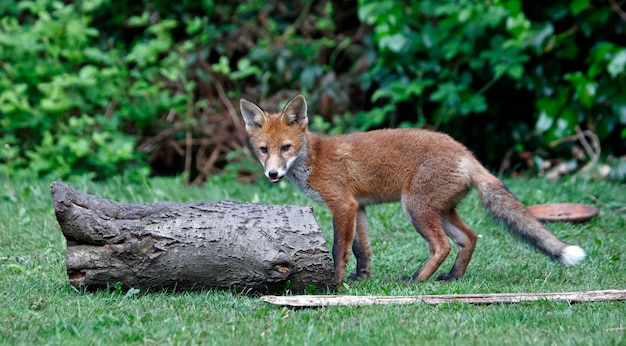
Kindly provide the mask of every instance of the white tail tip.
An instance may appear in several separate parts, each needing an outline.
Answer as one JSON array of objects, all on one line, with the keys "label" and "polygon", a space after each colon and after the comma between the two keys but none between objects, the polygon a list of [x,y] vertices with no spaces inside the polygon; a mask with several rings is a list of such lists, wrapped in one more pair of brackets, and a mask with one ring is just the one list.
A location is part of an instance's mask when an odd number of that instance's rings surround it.
[{"label": "white tail tip", "polygon": [[564,248],[561,254],[560,258],[561,262],[568,266],[577,264],[584,259],[586,255],[584,250],[580,247],[575,245],[571,245]]}]

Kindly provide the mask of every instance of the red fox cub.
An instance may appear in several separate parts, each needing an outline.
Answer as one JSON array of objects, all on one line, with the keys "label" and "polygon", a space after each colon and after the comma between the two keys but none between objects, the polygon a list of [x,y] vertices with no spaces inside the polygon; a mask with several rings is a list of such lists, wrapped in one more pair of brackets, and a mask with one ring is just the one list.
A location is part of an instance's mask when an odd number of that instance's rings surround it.
[{"label": "red fox cub", "polygon": [[473,187],[477,189],[480,200],[493,217],[507,225],[511,231],[529,242],[549,256],[569,265],[575,265],[585,257],[584,249],[563,242],[544,227],[511,193],[503,183],[480,164],[466,147],[445,134],[419,129],[391,129],[332,136],[322,136],[308,131],[307,105],[303,95],[297,95],[290,100],[281,113],[271,114],[249,101],[241,99],[240,108],[253,149],[264,170],[265,176],[274,184],[286,176],[310,198],[326,204],[333,216],[334,240],[332,252],[337,283],[343,280],[351,246],[356,259],[356,272],[348,278],[369,278],[371,274],[370,257],[371,253],[365,207],[372,204],[396,201],[401,201],[403,209],[415,228],[426,241],[429,249],[429,257],[420,269],[411,278],[415,282],[429,279],[452,250],[447,236],[458,246],[458,254],[450,272],[439,276],[439,280],[453,280],[463,276],[474,251],[477,239],[476,233],[465,224],[455,209],[457,205]]}]

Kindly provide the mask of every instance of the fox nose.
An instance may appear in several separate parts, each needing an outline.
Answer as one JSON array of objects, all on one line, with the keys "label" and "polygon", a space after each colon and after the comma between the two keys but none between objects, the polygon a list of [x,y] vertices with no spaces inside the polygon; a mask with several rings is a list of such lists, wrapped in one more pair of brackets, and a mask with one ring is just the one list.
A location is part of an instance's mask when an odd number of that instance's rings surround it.
[{"label": "fox nose", "polygon": [[278,171],[276,170],[270,170],[268,173],[269,178],[274,179],[278,177]]}]

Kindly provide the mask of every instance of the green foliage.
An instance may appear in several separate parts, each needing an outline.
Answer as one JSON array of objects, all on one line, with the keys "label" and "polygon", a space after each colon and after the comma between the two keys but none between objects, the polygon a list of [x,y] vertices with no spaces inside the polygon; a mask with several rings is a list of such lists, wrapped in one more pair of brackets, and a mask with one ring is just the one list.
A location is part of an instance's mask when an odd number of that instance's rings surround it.
[{"label": "green foliage", "polygon": [[[626,48],[605,40],[611,38],[601,34],[609,25],[600,25],[600,23],[611,22],[611,17],[615,15],[608,7],[585,10],[585,1],[577,1],[583,7],[569,6],[575,25],[570,31],[551,36],[543,49],[543,56],[553,63],[557,58],[573,61],[577,60],[569,71],[562,71],[557,75],[546,69],[544,76],[534,76],[528,79],[528,85],[533,86],[539,84],[538,77],[545,79],[542,83],[543,90],[535,90],[537,97],[536,107],[538,111],[536,129],[544,135],[546,143],[574,134],[577,126],[589,129],[596,133],[602,142],[626,124],[625,110],[626,90],[624,86],[626,79],[625,67],[626,63]],[[578,48],[580,37],[593,41],[588,52],[582,51]]]},{"label": "green foliage", "polygon": [[[136,42],[127,53],[109,42],[98,41],[100,31],[91,25],[93,12],[106,3],[97,0],[69,3],[50,0],[21,1],[13,8],[20,16],[4,16],[0,21],[0,59],[3,63],[0,73],[0,111],[3,115],[0,143],[16,149],[14,168],[25,168],[36,174],[50,174],[60,177],[89,172],[96,178],[104,178],[133,167],[147,167],[142,162],[142,154],[136,151],[138,135],[169,111],[185,114],[193,84],[184,83],[185,60],[182,54],[186,48],[174,44],[171,32],[178,24],[172,21],[162,21],[148,27],[143,17],[135,17],[128,20],[131,27],[144,29],[142,42]],[[184,84],[182,91],[172,91],[168,83]],[[5,161],[9,158],[0,156]]]},{"label": "green foliage", "polygon": [[[529,59],[518,44],[503,31],[498,31],[510,13],[504,6],[474,1],[442,2],[431,1],[408,2],[388,0],[377,2],[359,1],[359,19],[373,26],[373,39],[379,56],[370,74],[380,85],[373,95],[371,100],[388,102],[396,106],[385,109],[388,114],[397,113],[399,103],[412,103],[417,118],[408,121],[421,127],[428,123],[436,125],[449,122],[453,117],[485,112],[487,105],[484,93],[497,81],[505,76],[514,79],[520,79],[524,70],[523,63]],[[433,109],[429,113],[424,109]]]},{"label": "green foliage", "polygon": [[[141,145],[169,129],[171,135],[162,141],[171,144],[169,152],[181,154],[180,140],[213,135],[202,132],[207,119],[234,117],[237,107],[230,108],[241,96],[276,107],[298,91],[306,94],[314,128],[332,134],[383,127],[429,127],[445,131],[469,146],[492,169],[510,152],[529,153],[536,160],[558,156],[571,158],[572,143],[563,140],[581,130],[596,133],[604,160],[626,154],[626,47],[623,43],[624,24],[610,6],[601,6],[589,0],[577,0],[565,7],[562,2],[508,0],[411,1],[399,0],[365,1],[254,1],[238,2],[153,0],[141,2],[102,0],[67,1],[49,0],[2,1],[0,11],[9,14],[0,18],[0,126],[0,169],[26,170],[38,175],[64,176],[87,173],[98,179],[131,170],[144,177],[149,171],[148,164],[186,161],[159,157],[166,147]],[[220,156],[217,172],[223,172],[226,162],[236,162],[227,172],[236,169],[244,141],[220,143],[229,152]],[[238,127],[224,121],[219,131],[237,131]],[[178,166],[167,172],[182,172]]]},{"label": "green foliage", "polygon": [[[386,0],[377,2],[359,1],[358,17],[373,28],[372,39],[378,56],[367,78],[377,86],[371,97],[377,107],[366,113],[366,118],[375,120],[364,124],[364,128],[383,125],[437,126],[468,143],[475,141],[474,133],[455,129],[469,122],[461,119],[470,115],[481,120],[484,129],[507,127],[508,140],[496,134],[488,146],[491,151],[515,146],[518,151],[539,148],[549,149],[553,141],[575,134],[577,127],[590,130],[597,134],[608,154],[624,152],[626,148],[618,141],[626,139],[625,85],[626,47],[617,43],[619,34],[624,32],[623,24],[609,6],[593,6],[589,0],[576,1],[564,8],[560,2],[484,1],[465,0],[452,2],[426,1],[413,2]],[[535,106],[516,106],[525,102]],[[511,130],[515,134],[511,144]]]},{"label": "green foliage", "polygon": [[[208,103],[207,88],[214,84],[222,85],[229,97],[238,98],[247,84],[258,86],[263,98],[289,84],[305,91],[314,87],[317,79],[331,69],[315,55],[321,50],[333,51],[336,41],[326,37],[310,38],[298,33],[305,21],[315,23],[308,31],[331,32],[333,28],[333,7],[330,2],[318,8],[310,1],[297,2],[286,6],[258,1],[242,3],[217,4],[211,1],[173,3],[169,1],[151,1],[136,7],[128,1],[89,0],[73,3],[53,0],[3,2],[4,10],[14,15],[2,17],[0,24],[0,80],[1,144],[11,149],[0,154],[0,163],[18,170],[25,169],[37,175],[49,174],[60,177],[88,172],[96,178],[103,178],[139,167],[141,175],[147,172],[146,155],[136,150],[143,137],[176,123],[179,137],[217,107]],[[272,11],[281,13],[257,25],[257,13]]]}]

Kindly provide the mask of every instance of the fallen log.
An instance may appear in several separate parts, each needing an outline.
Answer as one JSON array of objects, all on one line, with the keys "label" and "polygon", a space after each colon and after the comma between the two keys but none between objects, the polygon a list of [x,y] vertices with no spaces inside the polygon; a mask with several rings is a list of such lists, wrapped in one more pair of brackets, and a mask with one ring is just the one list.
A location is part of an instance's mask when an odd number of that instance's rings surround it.
[{"label": "fallen log", "polygon": [[293,292],[305,292],[312,288],[335,289],[333,265],[325,241],[309,207],[248,204],[225,201],[214,203],[209,202],[137,204],[121,203],[82,193],[59,180],[51,185],[53,205],[57,220],[66,239],[66,265],[69,282],[73,286],[90,290],[109,287],[119,284],[124,288],[157,289],[195,289],[210,288],[271,293],[284,292],[287,287]]},{"label": "fallen log", "polygon": [[401,305],[421,303],[433,304],[452,303],[457,302],[475,304],[515,303],[544,300],[566,302],[581,302],[615,300],[626,300],[626,290],[599,290],[593,291],[550,293],[518,293],[472,294],[430,295],[408,296],[345,296],[329,295],[325,296],[319,295],[281,296],[262,296],[261,300],[270,304],[292,307],[351,306],[378,305]]}]

